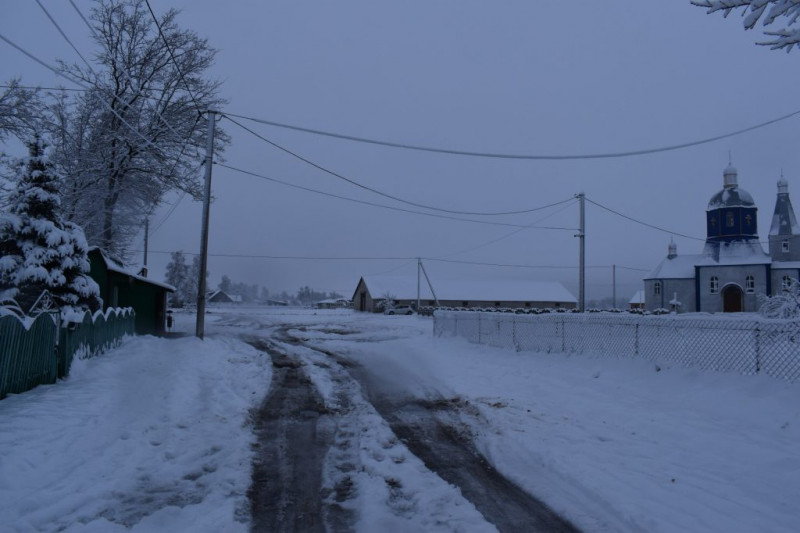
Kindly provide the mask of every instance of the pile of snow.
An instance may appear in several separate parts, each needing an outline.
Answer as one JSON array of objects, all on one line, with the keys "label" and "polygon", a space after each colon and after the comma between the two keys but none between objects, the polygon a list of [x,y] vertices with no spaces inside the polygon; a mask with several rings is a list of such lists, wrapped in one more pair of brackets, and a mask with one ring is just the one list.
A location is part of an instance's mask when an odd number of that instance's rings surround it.
[{"label": "pile of snow", "polygon": [[42,386],[23,394],[9,396],[0,403],[0,529],[14,531],[209,531],[248,531],[249,511],[246,495],[250,482],[253,434],[249,426],[249,410],[262,400],[270,383],[271,367],[269,357],[238,341],[224,338],[206,339],[187,338],[170,340],[141,337],[125,339],[121,347],[94,359],[74,361],[70,377],[56,385]]}]

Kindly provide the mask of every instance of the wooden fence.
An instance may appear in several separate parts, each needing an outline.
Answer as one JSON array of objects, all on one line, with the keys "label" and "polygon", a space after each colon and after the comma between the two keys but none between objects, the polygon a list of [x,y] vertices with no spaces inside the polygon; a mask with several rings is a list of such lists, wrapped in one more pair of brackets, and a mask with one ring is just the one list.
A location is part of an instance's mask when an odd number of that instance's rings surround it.
[{"label": "wooden fence", "polygon": [[81,322],[70,322],[59,328],[60,315],[44,313],[34,318],[22,320],[12,315],[0,316],[0,400],[8,394],[25,392],[41,384],[55,383],[57,379],[67,376],[74,357],[84,358],[94,356],[116,345],[125,334],[134,334],[134,313],[132,309],[109,309],[105,312],[85,313]]}]

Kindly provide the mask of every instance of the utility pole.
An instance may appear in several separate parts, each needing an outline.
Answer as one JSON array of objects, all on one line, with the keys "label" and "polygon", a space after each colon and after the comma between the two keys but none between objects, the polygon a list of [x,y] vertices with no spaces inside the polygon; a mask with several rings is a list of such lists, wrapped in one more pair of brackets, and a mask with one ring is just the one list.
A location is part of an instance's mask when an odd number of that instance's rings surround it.
[{"label": "utility pole", "polygon": [[585,194],[582,192],[575,196],[579,199],[580,210],[579,233],[575,236],[579,238],[579,284],[578,307],[578,311],[582,313],[585,311]]},{"label": "utility pole", "polygon": [[148,256],[149,234],[149,216],[145,219],[144,238],[144,248],[143,267],[140,274],[144,277],[147,277],[148,271]]},{"label": "utility pole", "polygon": [[439,302],[429,278],[423,264],[419,258],[418,265],[424,275],[432,294],[434,299],[435,307],[439,308]]},{"label": "utility pole", "polygon": [[419,312],[420,306],[421,279],[421,258],[418,257],[418,263],[417,282],[418,280],[417,287],[417,302],[416,311]]},{"label": "utility pole", "polygon": [[616,299],[616,266],[614,263],[612,266],[612,308],[615,309],[617,308]]},{"label": "utility pole", "polygon": [[214,138],[214,131],[217,111],[208,108],[207,113],[208,122],[207,143],[207,149],[205,161],[205,177],[202,220],[200,262],[197,301],[196,336],[203,339],[204,335],[204,319],[206,299],[206,281],[208,246],[209,219],[210,211],[211,177],[212,173]]}]

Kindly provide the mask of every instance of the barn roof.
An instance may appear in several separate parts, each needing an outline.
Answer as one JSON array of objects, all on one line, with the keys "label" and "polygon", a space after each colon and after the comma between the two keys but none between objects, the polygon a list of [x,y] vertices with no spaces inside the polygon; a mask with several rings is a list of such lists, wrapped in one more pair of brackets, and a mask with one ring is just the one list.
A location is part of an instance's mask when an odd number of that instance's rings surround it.
[{"label": "barn roof", "polygon": [[[433,280],[433,287],[439,300],[485,301],[489,302],[506,301],[554,302],[577,303],[577,299],[560,283],[551,281],[503,280]],[[413,300],[417,298],[417,279],[407,278],[368,276],[362,278],[373,298],[381,298],[387,295],[399,300]],[[430,300],[434,297],[424,279],[420,288],[420,299]]]}]

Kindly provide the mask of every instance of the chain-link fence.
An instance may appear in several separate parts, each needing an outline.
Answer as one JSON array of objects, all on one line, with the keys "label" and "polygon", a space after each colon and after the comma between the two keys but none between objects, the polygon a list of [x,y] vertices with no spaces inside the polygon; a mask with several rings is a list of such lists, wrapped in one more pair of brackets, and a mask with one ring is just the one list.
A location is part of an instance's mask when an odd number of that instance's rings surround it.
[{"label": "chain-link fence", "polygon": [[710,370],[733,372],[750,375],[759,373],[790,380],[800,379],[800,321],[769,321],[750,318],[679,316],[649,316],[606,314],[549,314],[536,315],[459,311],[435,311],[434,335],[462,337],[471,342],[520,351],[533,351],[567,353],[592,353],[621,358],[640,357],[655,361],[672,361],[687,366]]}]

